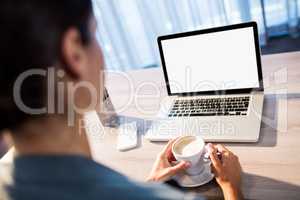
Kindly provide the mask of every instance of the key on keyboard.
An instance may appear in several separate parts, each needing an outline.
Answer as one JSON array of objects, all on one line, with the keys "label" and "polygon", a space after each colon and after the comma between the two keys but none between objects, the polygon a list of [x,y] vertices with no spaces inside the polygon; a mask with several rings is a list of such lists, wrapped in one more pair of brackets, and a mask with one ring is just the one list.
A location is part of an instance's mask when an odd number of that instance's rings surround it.
[{"label": "key on keyboard", "polygon": [[178,117],[199,116],[216,116],[239,115],[247,115],[249,104],[250,99],[249,95],[244,97],[230,97],[218,98],[198,99],[176,100],[168,116],[171,117]]}]

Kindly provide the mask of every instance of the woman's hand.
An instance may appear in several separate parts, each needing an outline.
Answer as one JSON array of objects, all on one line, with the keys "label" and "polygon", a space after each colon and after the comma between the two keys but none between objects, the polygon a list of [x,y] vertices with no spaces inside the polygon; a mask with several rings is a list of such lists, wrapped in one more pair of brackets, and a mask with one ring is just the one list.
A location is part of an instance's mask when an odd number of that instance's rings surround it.
[{"label": "woman's hand", "polygon": [[235,155],[230,151],[222,145],[216,145],[208,144],[208,149],[210,154],[210,158],[212,162],[212,168],[213,172],[215,175],[216,180],[222,189],[225,199],[228,200],[242,199],[241,186],[241,167],[237,156]]},{"label": "woman's hand", "polygon": [[172,166],[170,162],[175,161],[175,159],[172,153],[172,146],[176,139],[172,139],[174,140],[170,140],[163,150],[163,151],[159,153],[148,178],[147,181],[166,181],[179,172],[187,169],[190,167],[190,163],[185,161],[182,161],[177,164]]}]

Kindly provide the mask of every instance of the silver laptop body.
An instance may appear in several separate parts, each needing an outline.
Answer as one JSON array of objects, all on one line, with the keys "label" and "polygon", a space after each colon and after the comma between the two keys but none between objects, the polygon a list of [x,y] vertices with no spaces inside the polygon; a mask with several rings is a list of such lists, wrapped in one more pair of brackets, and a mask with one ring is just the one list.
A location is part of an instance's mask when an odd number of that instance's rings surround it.
[{"label": "silver laptop body", "polygon": [[183,135],[198,135],[203,137],[205,141],[218,142],[258,142],[259,136],[264,97],[259,42],[256,22],[248,22],[239,24],[196,31],[163,36],[158,37],[158,42],[163,70],[167,88],[168,96],[162,101],[160,110],[157,117],[153,122],[145,137],[152,141],[165,141]]}]

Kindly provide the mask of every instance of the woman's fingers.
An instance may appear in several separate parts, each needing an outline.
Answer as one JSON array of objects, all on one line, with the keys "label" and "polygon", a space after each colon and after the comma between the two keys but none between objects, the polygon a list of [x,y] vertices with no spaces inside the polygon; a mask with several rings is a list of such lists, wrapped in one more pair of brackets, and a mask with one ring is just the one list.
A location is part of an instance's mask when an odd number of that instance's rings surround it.
[{"label": "woman's fingers", "polygon": [[163,149],[160,154],[161,155],[166,156],[169,151],[170,153],[173,143],[176,141],[173,139],[171,140],[169,140],[169,141]]},{"label": "woman's fingers", "polygon": [[170,176],[172,176],[178,173],[179,172],[180,172],[189,168],[192,165],[188,162],[186,161],[182,161],[177,164],[169,168],[168,169],[167,175],[168,174]]},{"label": "woman's fingers", "polygon": [[164,169],[160,175],[158,176],[157,180],[161,181],[165,181],[169,179],[178,173],[187,169],[190,167],[190,163],[185,161],[182,161],[176,165],[175,166]]},{"label": "woman's fingers", "polygon": [[178,138],[173,139],[169,140],[169,141],[163,149],[163,151],[161,152],[165,153],[170,152],[172,148],[172,146],[174,143]]},{"label": "woman's fingers", "polygon": [[218,144],[217,143],[216,147],[218,151],[222,153],[225,152],[230,152],[224,145]]},{"label": "woman's fingers", "polygon": [[214,169],[217,173],[220,173],[222,170],[222,164],[217,154],[217,150],[212,144],[208,144],[208,145],[210,156],[211,161],[213,165]]}]

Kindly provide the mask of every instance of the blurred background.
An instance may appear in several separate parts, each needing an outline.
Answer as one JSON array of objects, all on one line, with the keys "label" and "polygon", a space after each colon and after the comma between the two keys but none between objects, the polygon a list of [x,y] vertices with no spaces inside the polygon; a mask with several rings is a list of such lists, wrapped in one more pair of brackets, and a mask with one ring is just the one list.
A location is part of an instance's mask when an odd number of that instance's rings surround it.
[{"label": "blurred background", "polygon": [[259,27],[260,41],[263,54],[278,53],[283,52],[300,50],[300,24],[299,20],[300,16],[300,0],[93,0],[95,13],[99,24],[98,33],[98,38],[102,46],[105,56],[107,69],[112,70],[120,70],[125,71],[131,69],[139,69],[159,66],[160,62],[156,40],[157,36],[173,33],[188,31],[249,21],[256,21]]}]

